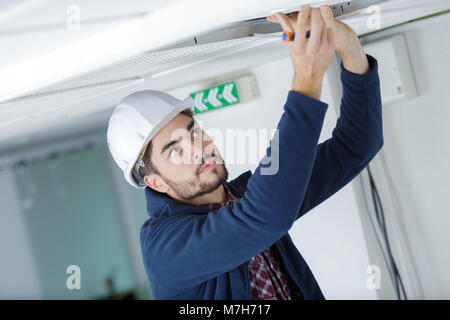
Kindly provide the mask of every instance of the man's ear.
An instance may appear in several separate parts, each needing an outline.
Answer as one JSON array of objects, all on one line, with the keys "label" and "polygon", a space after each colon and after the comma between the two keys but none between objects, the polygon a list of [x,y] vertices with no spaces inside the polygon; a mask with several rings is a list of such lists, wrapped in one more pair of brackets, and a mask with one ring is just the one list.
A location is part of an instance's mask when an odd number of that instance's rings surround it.
[{"label": "man's ear", "polygon": [[170,189],[160,176],[154,173],[145,176],[144,179],[145,184],[151,188],[157,191],[163,193],[165,193]]}]

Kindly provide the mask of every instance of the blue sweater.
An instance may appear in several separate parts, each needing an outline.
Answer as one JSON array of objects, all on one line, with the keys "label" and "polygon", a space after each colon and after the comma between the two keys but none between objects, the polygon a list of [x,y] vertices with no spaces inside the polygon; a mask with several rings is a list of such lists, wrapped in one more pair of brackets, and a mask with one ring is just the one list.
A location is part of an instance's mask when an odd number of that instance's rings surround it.
[{"label": "blue sweater", "polygon": [[[247,261],[275,243],[286,271],[306,299],[325,299],[316,280],[304,259],[293,243],[288,232],[296,220],[341,189],[363,170],[383,145],[381,101],[377,59],[367,54],[370,69],[366,74],[360,75],[347,71],[341,62],[341,80],[343,84],[343,93],[341,103],[341,113],[330,139],[318,144],[324,118],[328,104],[294,91],[289,91],[282,116],[277,126],[278,139],[272,139],[265,155],[254,172],[248,171],[227,184],[233,193],[241,199],[232,206],[224,206],[217,213],[204,206],[186,205],[148,187],[145,190],[149,218],[141,228],[140,237],[143,259],[154,299],[252,299]],[[270,165],[270,151],[276,147],[279,151],[279,165],[277,174],[262,174]]]}]

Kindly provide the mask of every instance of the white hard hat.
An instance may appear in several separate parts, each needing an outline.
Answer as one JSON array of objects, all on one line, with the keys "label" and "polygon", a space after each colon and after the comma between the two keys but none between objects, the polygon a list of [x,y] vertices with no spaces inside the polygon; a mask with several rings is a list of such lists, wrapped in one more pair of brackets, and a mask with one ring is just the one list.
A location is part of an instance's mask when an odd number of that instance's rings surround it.
[{"label": "white hard hat", "polygon": [[124,173],[125,180],[136,188],[141,188],[146,187],[133,179],[132,172],[135,168],[141,153],[156,133],[182,111],[186,109],[194,109],[194,100],[189,96],[183,100],[179,100],[172,96],[164,92],[153,90],[143,90],[131,94],[122,99],[115,108],[109,120],[107,132],[107,138],[108,146],[113,158]]}]

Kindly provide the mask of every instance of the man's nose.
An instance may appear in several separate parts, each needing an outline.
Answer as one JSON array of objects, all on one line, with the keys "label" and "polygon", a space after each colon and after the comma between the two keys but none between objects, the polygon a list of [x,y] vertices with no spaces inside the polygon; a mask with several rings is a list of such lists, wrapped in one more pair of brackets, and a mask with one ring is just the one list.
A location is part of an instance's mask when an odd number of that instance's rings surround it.
[{"label": "man's nose", "polygon": [[191,154],[191,160],[192,158],[195,164],[199,164],[203,163],[204,147],[203,148],[204,144],[203,141],[200,139],[193,139],[193,141],[191,141],[191,146],[190,146],[192,151]]}]

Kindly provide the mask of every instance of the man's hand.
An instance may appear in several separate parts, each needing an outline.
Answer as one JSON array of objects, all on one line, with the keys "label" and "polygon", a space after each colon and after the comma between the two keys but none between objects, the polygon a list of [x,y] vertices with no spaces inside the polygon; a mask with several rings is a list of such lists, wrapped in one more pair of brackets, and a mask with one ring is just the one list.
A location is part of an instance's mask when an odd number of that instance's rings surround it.
[{"label": "man's hand", "polygon": [[[293,90],[316,99],[320,99],[323,78],[332,61],[335,50],[335,42],[333,32],[330,28],[330,13],[332,19],[331,9],[325,5],[324,10],[328,11],[329,15],[322,17],[318,8],[312,8],[307,5],[303,5],[301,12],[297,16],[297,20],[294,25],[288,20],[286,15],[281,14],[277,14],[283,29],[296,34],[294,41],[287,43],[294,69],[294,78],[292,88]],[[311,30],[310,37],[306,38],[306,30]]]},{"label": "man's hand", "polygon": [[[335,43],[336,51],[342,56],[347,55],[358,47],[359,42],[357,33],[349,26],[343,22],[335,19],[332,15],[331,9],[324,12],[326,13],[321,13],[324,18],[328,18],[331,23],[327,26],[332,29],[335,37]],[[281,24],[283,27],[282,22],[291,25],[292,29],[295,26],[298,18],[299,11],[293,12],[287,15],[280,13],[271,16],[265,17],[269,22]],[[330,7],[327,5],[323,5],[319,7]]]},{"label": "man's hand", "polygon": [[[331,10],[328,5],[323,5],[319,8],[326,7],[329,9],[321,13],[324,20],[327,21],[327,25],[333,32],[335,40],[335,44],[336,50],[342,58],[344,67],[349,71],[359,74],[366,73],[369,69],[368,62],[362,47],[359,41],[357,33],[348,25],[334,18]],[[276,15],[265,17],[268,21],[281,24],[284,30],[291,31],[283,26],[283,24],[289,26],[293,29],[298,19],[298,16],[301,11],[293,12],[288,15],[277,13]]]}]

